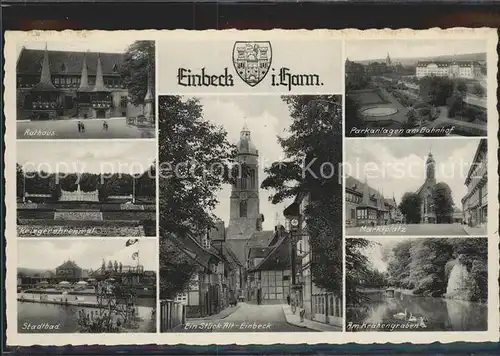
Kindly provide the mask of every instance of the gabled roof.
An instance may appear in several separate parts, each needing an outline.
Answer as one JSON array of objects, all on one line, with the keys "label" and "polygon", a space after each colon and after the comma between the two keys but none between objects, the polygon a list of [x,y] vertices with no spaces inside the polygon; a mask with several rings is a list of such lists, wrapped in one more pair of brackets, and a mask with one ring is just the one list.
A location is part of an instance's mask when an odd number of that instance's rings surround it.
[{"label": "gabled roof", "polygon": [[224,257],[227,261],[230,264],[236,266],[242,266],[237,257],[234,253],[230,248],[229,246],[225,245],[224,245],[222,249],[222,252]]},{"label": "gabled roof", "polygon": [[[375,189],[369,186],[365,187],[365,183],[364,183],[357,179],[351,176],[346,176],[345,187],[346,191],[362,196],[366,188],[368,192],[369,198],[368,200],[369,204],[364,204],[364,206],[378,208],[379,203],[379,199],[380,193]],[[390,200],[391,202],[394,200],[384,198],[385,203]]]},{"label": "gabled roof", "polygon": [[274,247],[252,247],[254,248],[250,248],[249,257],[250,259],[257,258],[262,258],[266,257],[273,248]]},{"label": "gabled roof", "polygon": [[290,267],[289,234],[285,234],[271,250],[263,260],[254,268],[250,271],[267,270],[282,270],[286,269]]},{"label": "gabled roof", "polygon": [[[51,75],[76,75],[80,76],[82,71],[84,54],[87,54],[87,63],[88,75],[92,76],[96,75],[97,69],[97,52],[80,52],[54,51],[48,50]],[[17,66],[17,74],[23,74],[40,75],[44,53],[44,50],[24,49],[21,51]],[[102,69],[104,75],[119,75],[118,70],[124,58],[124,54],[120,53],[100,53]],[[115,64],[117,70],[114,72]]]},{"label": "gabled roof", "polygon": [[248,241],[248,246],[251,247],[258,246],[256,247],[264,246],[268,246],[272,240],[275,232],[271,230],[265,230],[267,231],[262,231],[254,232],[251,237]]},{"label": "gabled roof", "polygon": [[214,248],[212,252],[206,249],[194,238],[190,236],[186,236],[185,238],[178,237],[171,234],[169,238],[178,248],[182,250],[191,258],[197,263],[204,268],[208,268],[210,261],[217,260],[221,261],[221,257],[215,252]]}]

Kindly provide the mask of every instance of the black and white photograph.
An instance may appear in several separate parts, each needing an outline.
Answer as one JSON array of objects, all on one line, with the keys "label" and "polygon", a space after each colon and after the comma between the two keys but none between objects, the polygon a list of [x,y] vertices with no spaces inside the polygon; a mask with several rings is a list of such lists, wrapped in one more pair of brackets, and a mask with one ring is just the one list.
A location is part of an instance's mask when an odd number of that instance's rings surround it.
[{"label": "black and white photograph", "polygon": [[301,96],[198,96],[159,96],[159,146],[160,310],[160,332],[271,332],[342,331],[343,323],[342,286],[342,178],[339,168],[342,161],[342,99],[341,95]]},{"label": "black and white photograph", "polygon": [[114,42],[81,41],[67,42],[27,42],[18,48],[17,71],[17,139],[94,139],[105,138],[138,139],[155,137],[155,41],[128,41],[124,39]]},{"label": "black and white photograph", "polygon": [[486,41],[476,40],[364,40],[346,41],[345,82],[346,104],[345,137],[388,137],[413,136],[417,137],[476,136],[487,136],[487,74]]},{"label": "black and white photograph", "polygon": [[346,238],[346,332],[394,331],[405,332],[430,331],[488,331],[488,238],[419,238],[379,237],[377,238]]},{"label": "black and white photograph", "polygon": [[95,240],[32,239],[18,241],[17,295],[18,333],[156,333],[156,295],[157,267],[154,257],[157,253],[157,241],[153,239],[113,239]]},{"label": "black and white photograph", "polygon": [[460,236],[464,235],[483,236],[487,234],[488,207],[487,170],[487,140],[471,138],[448,140],[426,138],[409,140],[399,139],[346,140],[344,170],[345,178],[345,223],[347,236],[387,235],[410,236]]},{"label": "black and white photograph", "polygon": [[119,141],[108,140],[88,141],[42,141],[18,140],[17,145],[17,161],[16,165],[17,185],[17,237],[36,237],[119,236],[128,237],[157,236],[156,215],[156,142],[149,140]]}]

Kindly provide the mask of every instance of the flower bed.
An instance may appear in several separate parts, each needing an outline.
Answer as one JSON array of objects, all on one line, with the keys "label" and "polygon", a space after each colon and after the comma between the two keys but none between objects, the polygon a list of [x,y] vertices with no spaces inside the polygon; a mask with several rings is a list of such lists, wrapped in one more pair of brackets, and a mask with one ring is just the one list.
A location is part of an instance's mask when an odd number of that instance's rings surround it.
[{"label": "flower bed", "polygon": [[69,211],[64,211],[66,212],[55,212],[54,215],[54,219],[57,220],[83,220],[102,221],[103,219],[103,213],[94,211],[77,211],[73,212]]},{"label": "flower bed", "polygon": [[83,227],[104,227],[113,226],[117,227],[136,226],[141,226],[141,220],[103,220],[99,221],[95,220],[64,220],[42,219],[18,219],[18,226],[60,226]]},{"label": "flower bed", "polygon": [[21,219],[54,219],[54,211],[50,211],[28,210],[18,210],[17,213],[17,217]]},{"label": "flower bed", "polygon": [[123,210],[134,210],[132,211],[139,210],[144,210],[144,207],[142,205],[130,204],[120,204],[120,209]]},{"label": "flower bed", "polygon": [[17,205],[17,209],[37,209],[39,204],[35,203],[18,203]]},{"label": "flower bed", "polygon": [[102,214],[103,220],[126,220],[133,219],[137,220],[148,219],[154,219],[156,218],[156,214],[151,212],[139,211],[118,211],[116,212],[103,212]]}]

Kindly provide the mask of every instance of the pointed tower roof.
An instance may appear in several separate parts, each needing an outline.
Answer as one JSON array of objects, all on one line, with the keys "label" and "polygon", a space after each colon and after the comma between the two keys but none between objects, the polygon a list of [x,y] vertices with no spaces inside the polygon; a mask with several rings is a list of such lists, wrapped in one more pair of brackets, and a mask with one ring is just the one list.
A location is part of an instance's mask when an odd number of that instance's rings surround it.
[{"label": "pointed tower roof", "polygon": [[35,91],[58,91],[58,90],[53,84],[51,81],[51,76],[49,58],[48,53],[47,46],[46,44],[44,54],[40,79],[40,82],[33,87],[32,90]]},{"label": "pointed tower roof", "polygon": [[80,85],[78,89],[79,92],[86,92],[91,91],[91,89],[88,82],[88,69],[86,60],[87,58],[87,53],[85,53],[83,59],[83,63],[81,76]]},{"label": "pointed tower roof", "polygon": [[251,133],[246,124],[245,124],[243,128],[240,133],[240,139],[237,145],[239,155],[240,154],[249,154],[258,155],[258,151],[255,146],[251,140]]},{"label": "pointed tower roof", "polygon": [[95,85],[93,92],[107,92],[108,90],[105,86],[103,78],[103,72],[101,62],[100,55],[98,52],[97,59],[97,67]]},{"label": "pointed tower roof", "polygon": [[427,164],[432,162],[436,162],[435,161],[431,152],[429,152],[428,157],[426,161]]}]

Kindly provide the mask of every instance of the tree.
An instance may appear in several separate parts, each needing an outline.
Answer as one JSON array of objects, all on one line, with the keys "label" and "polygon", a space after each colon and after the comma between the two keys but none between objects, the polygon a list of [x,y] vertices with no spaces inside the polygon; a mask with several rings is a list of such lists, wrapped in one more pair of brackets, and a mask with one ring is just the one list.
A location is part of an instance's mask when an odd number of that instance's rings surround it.
[{"label": "tree", "polygon": [[411,240],[407,240],[402,242],[398,244],[392,249],[392,253],[388,260],[388,268],[389,280],[391,284],[397,287],[411,289],[415,286],[410,279],[410,271],[408,268],[411,262],[410,250],[412,242]]},{"label": "tree", "polygon": [[419,223],[421,219],[421,212],[420,208],[422,203],[422,201],[419,195],[415,193],[411,192],[406,192],[403,196],[399,208],[405,218],[406,223]]},{"label": "tree", "polygon": [[419,85],[420,89],[420,97],[426,102],[438,106],[443,106],[446,104],[446,100],[451,96],[454,88],[454,84],[452,80],[446,77],[427,76],[420,79]]},{"label": "tree", "polygon": [[319,287],[342,295],[342,193],[341,175],[339,171],[342,160],[342,126],[340,97],[334,96],[285,96],[281,98],[287,103],[293,121],[288,131],[290,136],[277,138],[283,149],[286,159],[281,162],[276,162],[269,168],[264,169],[267,175],[260,188],[275,190],[270,199],[273,204],[281,203],[286,199],[294,197],[299,193],[308,195],[309,202],[303,214],[307,225],[313,259],[311,270],[313,282]]},{"label": "tree", "polygon": [[414,293],[419,294],[427,292],[433,295],[441,295],[446,292],[447,280],[445,272],[445,267],[447,263],[452,257],[452,247],[450,243],[447,239],[431,238],[429,239],[420,239],[413,241],[410,250],[411,262],[407,267],[410,272],[410,283],[415,286]]},{"label": "tree", "polygon": [[114,266],[113,270],[114,268],[114,272],[118,272],[118,263],[115,259],[114,263],[113,268]]},{"label": "tree", "polygon": [[448,109],[448,117],[452,118],[456,116],[456,114],[462,110],[463,106],[463,100],[462,96],[458,93],[456,93],[449,97],[446,102]]},{"label": "tree", "polygon": [[163,237],[160,241],[160,299],[174,299],[178,294],[183,292],[188,289],[192,278],[198,268],[191,258],[187,255],[169,239]]},{"label": "tree", "polygon": [[351,130],[355,128],[363,128],[364,126],[363,121],[360,115],[359,111],[359,107],[355,101],[348,95],[346,95],[345,100],[345,136],[351,136],[362,137],[367,135],[365,134],[360,134],[356,133],[355,135],[351,134]]},{"label": "tree", "polygon": [[135,312],[136,300],[137,298],[134,286],[126,284],[124,278],[115,283],[111,283],[107,281],[98,282],[96,289],[96,297],[98,307],[94,310],[89,311],[85,309],[78,311],[78,323],[80,327],[80,332],[87,333],[112,333],[123,332],[121,328],[134,329],[138,329],[140,325],[136,322],[138,317]]},{"label": "tree", "polygon": [[440,182],[434,186],[431,195],[434,206],[434,210],[436,214],[437,223],[448,223],[452,221],[453,209],[454,204],[452,197],[451,189],[446,183]]},{"label": "tree", "polygon": [[466,95],[467,93],[467,86],[464,80],[459,80],[456,85],[456,90],[460,93],[462,97]]},{"label": "tree", "polygon": [[486,93],[485,89],[481,84],[477,83],[475,83],[473,89],[473,94],[474,94],[480,97],[483,97]]},{"label": "tree", "polygon": [[362,305],[369,300],[359,289],[361,287],[362,281],[368,279],[369,269],[369,261],[365,254],[363,254],[363,250],[373,244],[368,240],[360,238],[354,239],[345,239],[345,248],[346,286],[345,290],[346,296],[346,303],[350,306]]},{"label": "tree", "polygon": [[119,272],[121,275],[123,267],[122,262],[121,261],[119,264]]},{"label": "tree", "polygon": [[223,184],[232,183],[231,165],[236,161],[236,147],[227,142],[227,134],[224,129],[211,123],[203,118],[203,109],[198,99],[182,99],[178,96],[161,96],[159,106],[159,171],[160,237],[164,246],[159,257],[165,262],[160,273],[161,279],[161,295],[171,298],[182,292],[196,269],[195,262],[180,251],[181,246],[174,245],[172,237],[179,241],[195,236],[200,236],[214,226],[216,216],[212,213],[218,201],[215,193],[220,190]]},{"label": "tree", "polygon": [[111,272],[113,271],[113,264],[111,260],[109,261],[108,262],[107,269],[110,273]]},{"label": "tree", "polygon": [[128,47],[120,67],[120,74],[124,84],[128,88],[129,100],[133,105],[144,104],[144,98],[147,92],[148,79],[150,81],[153,97],[155,92],[155,41],[137,41]]}]

